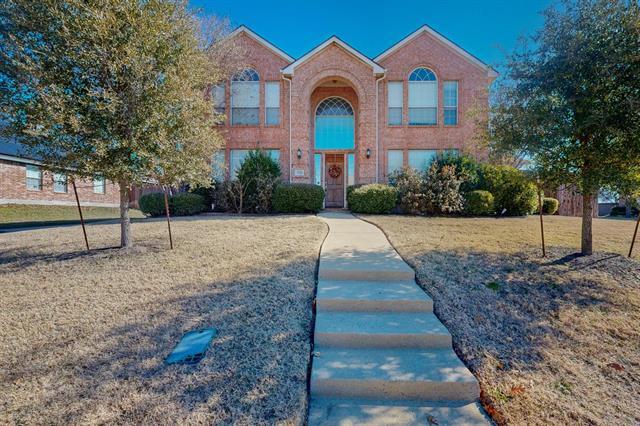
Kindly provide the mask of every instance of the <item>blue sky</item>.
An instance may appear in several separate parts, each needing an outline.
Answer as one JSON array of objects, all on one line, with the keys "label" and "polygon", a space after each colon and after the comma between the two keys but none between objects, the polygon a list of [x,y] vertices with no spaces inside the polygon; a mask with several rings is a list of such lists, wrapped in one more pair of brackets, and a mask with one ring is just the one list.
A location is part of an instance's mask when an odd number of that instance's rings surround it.
[{"label": "blue sky", "polygon": [[541,26],[543,21],[540,12],[550,4],[552,0],[467,0],[447,1],[443,0],[401,1],[391,1],[386,7],[376,6],[376,0],[364,1],[278,1],[224,0],[216,1],[192,0],[190,5],[203,9],[205,13],[228,17],[234,26],[244,24],[292,56],[298,57],[334,34],[372,58],[423,24],[427,24],[485,62],[498,68],[504,57],[504,53],[512,49],[520,35],[532,32]]}]

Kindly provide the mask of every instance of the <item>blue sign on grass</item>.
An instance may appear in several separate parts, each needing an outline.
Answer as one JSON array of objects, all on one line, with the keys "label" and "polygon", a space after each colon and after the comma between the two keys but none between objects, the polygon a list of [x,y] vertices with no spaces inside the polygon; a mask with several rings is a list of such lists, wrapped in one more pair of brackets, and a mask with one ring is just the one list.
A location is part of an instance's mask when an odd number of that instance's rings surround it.
[{"label": "blue sign on grass", "polygon": [[165,361],[168,364],[180,363],[191,364],[196,364],[203,358],[209,346],[211,341],[216,334],[216,330],[213,328],[204,329],[191,331],[185,334]]}]

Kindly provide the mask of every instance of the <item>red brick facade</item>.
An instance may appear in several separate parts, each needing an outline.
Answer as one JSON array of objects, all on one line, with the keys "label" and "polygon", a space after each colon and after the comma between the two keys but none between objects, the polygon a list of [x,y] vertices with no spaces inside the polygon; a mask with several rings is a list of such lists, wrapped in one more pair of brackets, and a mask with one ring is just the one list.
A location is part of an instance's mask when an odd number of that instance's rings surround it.
[{"label": "red brick facade", "polygon": [[[434,150],[439,151],[453,149],[483,156],[483,152],[475,147],[474,139],[478,114],[486,114],[489,86],[496,76],[493,70],[429,28],[425,26],[395,45],[375,59],[367,58],[336,37],[332,38],[301,58],[295,60],[245,27],[241,27],[230,36],[247,51],[246,66],[256,70],[260,77],[260,125],[231,125],[229,118],[221,127],[226,139],[225,159],[229,166],[231,149],[278,149],[284,179],[296,182],[314,182],[314,154],[330,152],[315,150],[314,137],[315,110],[318,104],[326,98],[336,96],[346,100],[353,106],[355,122],[355,149],[340,151],[355,157],[355,183],[368,183],[386,180],[388,149],[403,150],[404,166],[408,161],[408,153],[411,149]],[[433,125],[409,125],[408,120],[408,77],[417,67],[427,67],[437,76],[437,123]],[[387,125],[387,82],[403,82],[402,125]],[[280,82],[280,124],[276,126],[265,126],[265,82]],[[446,80],[458,82],[458,120],[456,125],[444,125],[443,84]],[[231,86],[226,83],[226,117],[231,115]]]},{"label": "red brick facade", "polygon": [[[54,192],[53,174],[40,168],[41,176],[40,190],[28,189],[27,180],[27,167],[29,163],[20,158],[12,160],[8,157],[0,160],[0,204],[40,204],[75,205],[75,198],[70,179],[67,183],[66,192]],[[82,205],[103,206],[119,206],[119,186],[108,181],[104,182],[104,193],[95,193],[92,180],[80,180],[76,183],[78,190],[78,194]],[[37,163],[31,163],[32,166],[37,166]],[[38,186],[33,182],[32,186]]]}]

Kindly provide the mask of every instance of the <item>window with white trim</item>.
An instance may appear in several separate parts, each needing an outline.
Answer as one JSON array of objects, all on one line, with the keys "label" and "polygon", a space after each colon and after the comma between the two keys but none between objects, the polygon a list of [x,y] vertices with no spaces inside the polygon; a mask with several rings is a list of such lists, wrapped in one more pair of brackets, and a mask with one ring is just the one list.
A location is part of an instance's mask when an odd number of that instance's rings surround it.
[{"label": "window with white trim", "polygon": [[248,68],[233,76],[231,84],[231,125],[259,125],[260,87],[259,74],[251,68]]},{"label": "window with white trim", "polygon": [[438,86],[435,74],[430,70],[426,68],[417,68],[410,74],[408,86],[409,120],[409,125],[437,125]]},{"label": "window with white trim", "polygon": [[217,182],[222,182],[225,178],[226,174],[225,163],[225,151],[217,151],[213,154],[211,163],[212,173],[212,179]]},{"label": "window with white trim", "polygon": [[105,194],[106,191],[105,180],[104,178],[100,176],[96,176],[93,180],[93,192],[97,194]]},{"label": "window with white trim", "polygon": [[55,193],[67,193],[68,189],[67,184],[67,175],[63,173],[54,173],[53,176],[53,189]]},{"label": "window with white trim", "polygon": [[387,150],[387,177],[393,173],[401,170],[403,166],[403,150]]},{"label": "window with white trim", "polygon": [[444,125],[458,125],[458,81],[445,81],[443,84],[443,92],[444,114]]},{"label": "window with white trim", "polygon": [[[251,150],[245,149],[231,149],[230,152],[229,169],[231,173],[231,177],[235,178],[247,155]],[[280,161],[280,150],[276,149],[265,149],[264,152],[268,155],[275,161],[279,163]]]},{"label": "window with white trim", "polygon": [[408,155],[408,163],[409,167],[413,168],[419,171],[423,171],[428,169],[435,158],[436,158],[437,152],[436,150],[409,150]]},{"label": "window with white trim", "polygon": [[36,191],[42,191],[42,171],[39,166],[31,165],[26,165],[26,186],[27,190]]},{"label": "window with white trim", "polygon": [[224,121],[222,117],[226,112],[226,107],[225,86],[222,84],[220,85],[213,86],[212,91],[213,111],[219,117],[216,117],[216,121],[219,125]]},{"label": "window with white trim", "polygon": [[278,125],[280,122],[280,82],[267,82],[265,85],[265,125]]},{"label": "window with white trim", "polygon": [[387,86],[388,90],[388,125],[402,125],[403,99],[403,83],[400,81],[392,81],[394,82],[389,82]]}]

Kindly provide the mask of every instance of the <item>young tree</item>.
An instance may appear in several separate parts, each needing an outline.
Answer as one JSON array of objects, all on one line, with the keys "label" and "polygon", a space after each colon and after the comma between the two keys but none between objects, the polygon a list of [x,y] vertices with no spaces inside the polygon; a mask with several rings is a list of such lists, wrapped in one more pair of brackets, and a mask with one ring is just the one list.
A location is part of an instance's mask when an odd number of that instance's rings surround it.
[{"label": "young tree", "polygon": [[507,75],[501,86],[491,114],[489,136],[494,152],[525,152],[547,183],[575,185],[583,195],[582,233],[582,254],[592,254],[592,200],[600,188],[611,186],[622,179],[625,171],[636,166],[640,160],[640,36],[640,9],[636,1],[616,0],[566,0],[558,7],[545,10],[545,25],[533,38],[533,47],[525,45],[510,57],[507,64]]},{"label": "young tree", "polygon": [[88,177],[100,175],[120,186],[121,247],[132,246],[128,208],[132,186],[156,179],[162,184],[174,184],[180,181],[208,184],[210,175],[209,161],[213,152],[223,143],[222,138],[212,126],[212,108],[205,96],[208,85],[224,80],[234,67],[229,64],[239,56],[233,54],[233,45],[220,39],[222,26],[199,20],[184,0],[41,0],[5,0],[0,10],[0,119],[8,124],[4,130],[15,134],[31,153],[53,169],[72,169],[75,176]]}]

